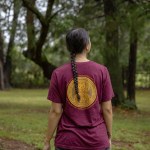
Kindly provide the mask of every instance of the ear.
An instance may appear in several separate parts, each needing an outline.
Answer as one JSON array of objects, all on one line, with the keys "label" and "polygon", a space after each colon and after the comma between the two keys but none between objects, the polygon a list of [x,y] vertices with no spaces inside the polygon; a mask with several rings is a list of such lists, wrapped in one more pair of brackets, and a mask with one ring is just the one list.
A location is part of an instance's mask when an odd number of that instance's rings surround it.
[{"label": "ear", "polygon": [[88,51],[89,47],[88,49],[88,45],[86,45],[85,50]]},{"label": "ear", "polygon": [[91,44],[90,42],[87,46],[86,44],[86,48],[85,48],[87,52],[89,52],[91,48]]}]

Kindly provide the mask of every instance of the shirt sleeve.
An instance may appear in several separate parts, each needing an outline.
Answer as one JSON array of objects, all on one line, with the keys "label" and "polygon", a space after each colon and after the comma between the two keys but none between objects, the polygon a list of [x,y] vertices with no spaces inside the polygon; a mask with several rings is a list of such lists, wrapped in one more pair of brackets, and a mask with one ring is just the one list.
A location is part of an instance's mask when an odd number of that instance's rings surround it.
[{"label": "shirt sleeve", "polygon": [[104,102],[112,99],[113,96],[114,98],[114,94],[111,82],[110,76],[107,68],[105,66],[105,70],[103,75],[102,88],[102,102]]},{"label": "shirt sleeve", "polygon": [[55,69],[52,73],[50,82],[50,86],[49,87],[47,99],[53,102],[58,103],[62,103],[61,98],[59,91],[58,83],[56,74]]}]

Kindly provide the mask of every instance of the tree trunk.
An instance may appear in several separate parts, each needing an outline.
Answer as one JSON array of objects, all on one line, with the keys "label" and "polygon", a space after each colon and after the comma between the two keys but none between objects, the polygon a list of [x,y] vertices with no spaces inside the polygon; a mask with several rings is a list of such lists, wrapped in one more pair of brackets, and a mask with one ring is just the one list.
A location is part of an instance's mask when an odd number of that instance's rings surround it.
[{"label": "tree trunk", "polygon": [[[35,53],[36,47],[36,41],[35,36],[34,21],[34,15],[28,8],[27,11],[26,19],[27,27],[27,32],[28,46],[28,51],[26,51],[26,55],[24,55],[28,58],[32,59],[32,60],[36,59],[36,51]],[[33,0],[32,2],[34,6],[35,5],[35,1],[37,0]]]},{"label": "tree trunk", "polygon": [[106,20],[105,27],[105,34],[106,32],[105,39],[105,47],[103,55],[104,57],[104,62],[106,66],[107,66],[110,73],[112,83],[115,95],[115,96],[112,101],[114,105],[118,105],[124,102],[123,86],[122,81],[122,72],[119,60],[118,43],[119,39],[118,38],[118,24],[116,18],[117,12],[115,4],[115,0],[104,0],[104,4],[105,22]]},{"label": "tree trunk", "polygon": [[0,89],[3,90],[4,88],[4,76],[3,72],[4,74],[3,69],[4,60],[3,47],[4,49],[3,44],[4,46],[3,37],[0,29]]},{"label": "tree trunk", "polygon": [[3,64],[0,59],[0,90],[4,90],[4,81],[3,68]]},{"label": "tree trunk", "polygon": [[13,1],[14,5],[14,14],[12,23],[12,27],[10,33],[10,37],[7,50],[6,61],[4,65],[4,73],[5,87],[8,88],[11,86],[11,71],[12,65],[11,52],[13,48],[14,44],[14,40],[17,26],[17,22],[20,9],[21,5],[20,6],[20,2],[19,0],[15,0]]},{"label": "tree trunk", "polygon": [[135,106],[136,109],[135,94],[135,81],[136,69],[136,65],[137,49],[137,44],[138,40],[137,33],[135,30],[134,26],[132,25],[130,32],[130,48],[129,59],[128,72],[127,93],[127,99],[131,101],[132,101]]},{"label": "tree trunk", "polygon": [[[36,0],[33,1],[32,4],[28,1],[24,0],[23,1],[24,6],[28,8],[26,18],[27,28],[28,46],[27,51],[24,52],[24,56],[30,59],[38,65],[40,66],[43,71],[44,76],[48,79],[50,79],[53,71],[53,70],[57,67],[51,64],[50,64],[46,58],[44,60],[42,57],[42,49],[46,41],[47,36],[49,32],[50,21],[51,21],[50,19],[52,15],[52,8],[54,1],[55,0],[49,1],[48,0],[48,5],[45,17],[39,12],[35,5],[35,2]],[[35,15],[38,18],[41,23],[41,27],[40,34],[39,38],[36,38],[35,32],[34,19]]]}]

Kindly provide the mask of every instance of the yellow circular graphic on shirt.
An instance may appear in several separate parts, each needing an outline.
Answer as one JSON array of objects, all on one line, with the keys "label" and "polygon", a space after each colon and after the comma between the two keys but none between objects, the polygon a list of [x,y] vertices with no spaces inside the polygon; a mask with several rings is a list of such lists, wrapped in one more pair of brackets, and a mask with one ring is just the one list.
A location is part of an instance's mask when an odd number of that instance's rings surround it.
[{"label": "yellow circular graphic on shirt", "polygon": [[72,79],[69,83],[67,89],[67,96],[69,101],[73,106],[77,108],[84,109],[89,107],[93,104],[96,99],[97,93],[97,89],[95,83],[87,76],[80,76],[82,75],[78,76],[78,86],[80,98],[80,101],[78,101],[77,96],[75,90],[74,84],[74,80]]}]

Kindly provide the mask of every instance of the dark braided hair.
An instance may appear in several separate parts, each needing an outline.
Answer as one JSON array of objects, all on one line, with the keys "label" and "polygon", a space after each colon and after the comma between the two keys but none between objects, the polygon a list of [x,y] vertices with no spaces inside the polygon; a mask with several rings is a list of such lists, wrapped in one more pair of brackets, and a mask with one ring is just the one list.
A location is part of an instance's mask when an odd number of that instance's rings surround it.
[{"label": "dark braided hair", "polygon": [[77,79],[78,75],[76,67],[75,58],[75,53],[71,53],[71,63],[73,75],[74,81],[75,89],[77,96],[78,101],[80,101],[80,97],[78,89],[78,80]]},{"label": "dark braided hair", "polygon": [[80,97],[78,87],[78,76],[77,69],[75,61],[75,58],[76,54],[81,53],[82,53],[84,49],[89,43],[89,36],[86,30],[82,28],[76,28],[78,29],[73,29],[68,32],[66,36],[66,41],[67,49],[69,50],[71,59],[71,64],[74,81],[75,91],[76,92],[78,101],[80,101]]}]

